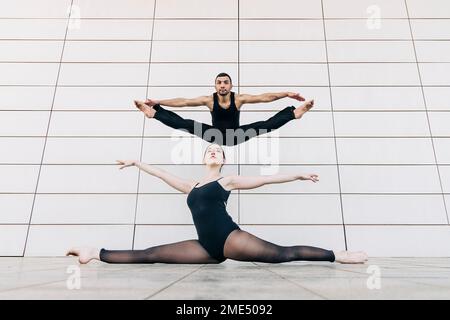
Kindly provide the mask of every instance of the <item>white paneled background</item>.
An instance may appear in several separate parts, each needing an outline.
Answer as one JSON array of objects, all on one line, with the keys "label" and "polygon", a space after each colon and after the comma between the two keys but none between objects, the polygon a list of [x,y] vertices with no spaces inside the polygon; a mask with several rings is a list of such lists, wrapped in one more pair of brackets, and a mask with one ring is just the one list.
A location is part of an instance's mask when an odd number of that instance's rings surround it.
[{"label": "white paneled background", "polygon": [[[294,182],[232,192],[228,205],[229,212],[242,228],[270,241],[284,245],[305,244],[333,249],[366,250],[370,256],[450,256],[450,1],[441,0],[233,0],[220,3],[208,0],[0,0],[0,256],[59,256],[72,245],[88,245],[118,249],[143,248],[197,237],[184,196],[161,181],[134,168],[118,170],[115,159],[140,159],[186,178],[202,178],[201,158],[207,143],[143,117],[133,106],[133,99],[184,97],[212,94],[214,77],[220,71],[232,75],[235,92],[254,94],[277,91],[296,91],[316,101],[316,107],[301,120],[291,122],[277,131],[234,148],[226,147],[227,161],[223,174],[316,173],[320,175],[320,183]],[[277,111],[296,102],[285,99],[270,103],[244,106],[241,119],[242,124],[268,118]],[[211,123],[208,109],[191,107],[176,110],[181,116]]]}]

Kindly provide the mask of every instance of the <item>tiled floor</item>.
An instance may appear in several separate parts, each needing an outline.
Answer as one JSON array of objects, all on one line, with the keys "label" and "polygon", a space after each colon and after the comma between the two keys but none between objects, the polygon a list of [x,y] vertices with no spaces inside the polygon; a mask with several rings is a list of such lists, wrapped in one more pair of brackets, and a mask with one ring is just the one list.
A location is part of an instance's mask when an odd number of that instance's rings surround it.
[{"label": "tiled floor", "polygon": [[219,265],[178,265],[164,264],[142,265],[114,265],[97,262],[79,266],[75,258],[8,258],[0,258],[0,299],[166,299],[195,300],[208,299],[273,300],[284,299],[288,300],[311,299],[450,299],[450,258],[374,258],[364,265],[347,265],[324,263],[297,262],[280,264],[244,263],[229,260]]},{"label": "tiled floor", "polygon": [[[209,0],[0,0],[0,256],[58,256],[74,245],[127,249],[136,249],[196,238],[185,196],[161,181],[135,169],[117,170],[115,159],[140,159],[184,178],[199,180],[204,174],[201,162],[207,143],[142,115],[133,104],[133,99],[193,98],[214,93],[214,77],[221,71],[231,75],[236,94],[253,94],[292,91],[316,102],[314,108],[301,121],[293,121],[273,132],[245,144],[225,148],[227,162],[223,174],[258,175],[270,173],[262,165],[271,163],[271,173],[318,173],[321,183],[271,184],[256,190],[232,191],[227,209],[237,223],[257,236],[282,245],[309,244],[335,250],[366,250],[370,256],[450,257],[450,53],[450,0],[230,0],[220,3]],[[283,107],[298,103],[290,98],[266,103],[246,104],[240,117],[241,124],[268,119]],[[210,111],[204,107],[171,108],[183,117],[210,124]]]}]

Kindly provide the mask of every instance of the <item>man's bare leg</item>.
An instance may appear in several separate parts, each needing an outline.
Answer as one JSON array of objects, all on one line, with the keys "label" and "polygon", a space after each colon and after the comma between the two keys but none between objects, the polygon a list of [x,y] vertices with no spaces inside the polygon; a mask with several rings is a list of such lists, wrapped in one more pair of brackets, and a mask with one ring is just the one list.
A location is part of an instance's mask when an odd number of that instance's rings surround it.
[{"label": "man's bare leg", "polygon": [[311,100],[307,101],[302,105],[298,107],[294,110],[294,114],[296,119],[299,119],[314,106],[314,100]]},{"label": "man's bare leg", "polygon": [[141,101],[135,100],[134,102],[136,107],[145,114],[145,116],[149,118],[153,118],[156,112],[153,107],[148,106],[148,105]]}]

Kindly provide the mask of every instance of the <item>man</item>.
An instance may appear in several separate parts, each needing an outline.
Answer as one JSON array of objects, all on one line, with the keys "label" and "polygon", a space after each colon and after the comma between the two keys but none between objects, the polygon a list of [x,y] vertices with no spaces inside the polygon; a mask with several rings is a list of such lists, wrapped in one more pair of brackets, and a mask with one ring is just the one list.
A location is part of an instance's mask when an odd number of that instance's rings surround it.
[{"label": "man", "polygon": [[[221,73],[216,76],[215,83],[216,92],[212,95],[189,99],[181,98],[161,100],[155,100],[147,99],[145,102],[134,100],[136,107],[140,110],[149,118],[154,118],[167,125],[175,129],[185,130],[209,142],[224,145],[235,145],[247,141],[251,138],[277,129],[293,119],[299,119],[308,111],[314,106],[314,100],[307,101],[302,105],[296,108],[292,106],[285,108],[267,120],[252,123],[244,125],[239,124],[240,108],[247,103],[255,103],[270,102],[287,97],[300,101],[305,101],[305,99],[297,93],[286,92],[276,93],[267,93],[258,95],[236,94],[231,91],[232,87],[232,81],[230,76],[225,73]],[[160,107],[163,106],[177,107],[194,106],[207,106],[210,110],[212,117],[212,126],[189,119],[184,119],[173,112]]]}]

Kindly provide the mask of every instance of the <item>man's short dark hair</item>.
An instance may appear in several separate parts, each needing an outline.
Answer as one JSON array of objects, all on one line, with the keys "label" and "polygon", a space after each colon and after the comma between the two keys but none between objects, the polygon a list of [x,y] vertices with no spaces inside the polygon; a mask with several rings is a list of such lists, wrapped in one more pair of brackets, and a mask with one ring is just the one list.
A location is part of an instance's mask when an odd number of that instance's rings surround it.
[{"label": "man's short dark hair", "polygon": [[217,80],[217,78],[222,77],[228,77],[230,79],[230,83],[232,83],[232,80],[230,76],[226,73],[222,73],[224,72],[220,73],[216,76],[215,80]]}]

